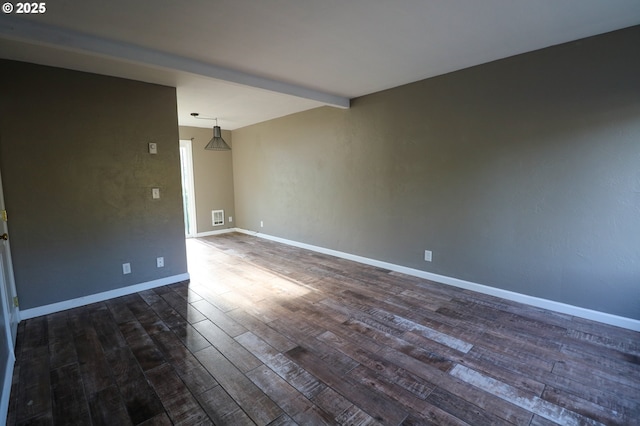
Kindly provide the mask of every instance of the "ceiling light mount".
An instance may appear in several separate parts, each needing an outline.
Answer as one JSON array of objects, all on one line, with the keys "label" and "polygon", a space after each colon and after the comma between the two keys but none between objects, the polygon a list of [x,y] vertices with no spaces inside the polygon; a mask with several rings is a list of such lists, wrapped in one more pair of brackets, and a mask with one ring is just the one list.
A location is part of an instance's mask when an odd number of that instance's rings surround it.
[{"label": "ceiling light mount", "polygon": [[218,125],[218,118],[199,117],[199,113],[191,113],[190,115],[198,119],[215,120],[216,124],[213,128],[213,137],[205,147],[206,150],[223,151],[231,150],[230,146],[225,142],[221,135],[221,129]]}]

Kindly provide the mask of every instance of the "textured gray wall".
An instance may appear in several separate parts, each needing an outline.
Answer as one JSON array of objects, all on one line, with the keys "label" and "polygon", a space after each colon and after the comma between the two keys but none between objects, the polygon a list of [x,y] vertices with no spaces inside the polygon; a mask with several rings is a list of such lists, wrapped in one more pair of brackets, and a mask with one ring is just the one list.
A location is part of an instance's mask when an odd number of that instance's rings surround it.
[{"label": "textured gray wall", "polygon": [[[239,227],[547,299],[640,320],[640,48],[640,26],[511,58],[355,99],[350,110],[320,108],[234,131],[234,179]],[[433,263],[423,261],[424,249],[433,250]]]},{"label": "textured gray wall", "polygon": [[[22,310],[184,273],[187,271],[181,196],[178,132],[175,89],[166,87],[72,71],[7,61],[0,61],[0,130],[1,134],[0,159],[9,224],[17,290]],[[149,141],[157,142],[159,155],[148,155]],[[151,196],[151,187],[161,188],[161,199],[155,201]],[[131,262],[132,274],[123,275],[121,264]],[[156,256],[165,256],[165,268],[156,268]]]},{"label": "textured gray wall", "polygon": [[[235,227],[234,192],[232,164],[232,157],[233,151],[210,151],[203,149],[213,136],[212,128],[200,128],[185,126],[179,126],[180,140],[194,139],[192,143],[193,156],[194,184],[196,208],[196,222],[197,232],[201,233]],[[213,227],[211,210],[225,210],[225,225]],[[222,137],[232,148],[232,135],[230,131],[222,130]],[[229,215],[234,218],[233,224],[228,222]]]}]

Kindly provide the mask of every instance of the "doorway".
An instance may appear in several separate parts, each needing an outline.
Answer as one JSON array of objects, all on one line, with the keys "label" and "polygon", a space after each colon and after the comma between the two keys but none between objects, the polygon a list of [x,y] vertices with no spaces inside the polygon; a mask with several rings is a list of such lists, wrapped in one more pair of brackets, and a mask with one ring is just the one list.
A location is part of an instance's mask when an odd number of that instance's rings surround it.
[{"label": "doorway", "polygon": [[8,239],[8,232],[7,216],[2,188],[2,182],[0,177],[0,283],[2,288],[1,292],[4,300],[4,307],[6,310],[6,318],[8,322],[8,333],[13,347],[15,344],[19,319],[19,312],[17,300],[17,294],[15,285],[10,246]]},{"label": "doorway", "polygon": [[19,319],[19,312],[9,242],[7,219],[2,188],[2,183],[0,178],[0,295],[1,299],[0,304],[0,347],[0,419],[5,419],[7,414],[12,375],[15,358],[14,350]]},{"label": "doorway", "polygon": [[197,233],[196,220],[195,195],[193,166],[192,147],[192,140],[180,140],[180,155],[181,171],[182,187],[183,205],[185,228],[185,234],[186,238],[191,238],[195,237]]}]

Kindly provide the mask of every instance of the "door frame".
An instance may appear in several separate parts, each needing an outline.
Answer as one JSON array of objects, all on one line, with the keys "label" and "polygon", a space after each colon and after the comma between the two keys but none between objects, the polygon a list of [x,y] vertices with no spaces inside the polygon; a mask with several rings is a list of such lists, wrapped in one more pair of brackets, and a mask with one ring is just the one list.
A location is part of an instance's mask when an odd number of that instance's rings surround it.
[{"label": "door frame", "polygon": [[[0,267],[4,280],[3,291],[3,298],[6,304],[8,310],[5,314],[7,317],[8,331],[11,338],[11,347],[14,349],[17,335],[17,326],[20,320],[20,311],[17,303],[13,303],[17,300],[17,292],[15,282],[12,258],[9,240],[1,240],[0,242],[4,247],[5,260],[0,259]],[[0,234],[9,234],[7,215],[3,192],[1,173],[0,174]]]},{"label": "door frame", "polygon": [[[15,346],[17,334],[17,329],[20,318],[19,306],[13,301],[17,301],[17,296],[9,241],[2,238],[0,252],[0,293],[4,323],[4,330],[0,331],[8,349],[6,365],[1,365],[0,368],[4,369],[4,382],[0,384],[1,395],[0,404],[0,419],[5,420],[7,415],[14,367],[16,358],[15,353]],[[1,173],[0,175],[0,233],[4,234],[8,234],[8,230],[6,210],[2,188]],[[4,252],[4,258],[1,257]]]},{"label": "door frame", "polygon": [[[185,140],[180,140],[179,142],[181,162],[181,167],[183,190],[192,196],[187,197],[187,204],[183,206],[183,209],[190,220],[187,227],[187,223],[185,223],[185,234],[186,238],[192,238],[197,236],[197,224],[194,173],[192,140],[187,139]],[[184,151],[184,158],[182,158],[182,154]],[[183,198],[183,203],[184,204],[184,196]]]}]

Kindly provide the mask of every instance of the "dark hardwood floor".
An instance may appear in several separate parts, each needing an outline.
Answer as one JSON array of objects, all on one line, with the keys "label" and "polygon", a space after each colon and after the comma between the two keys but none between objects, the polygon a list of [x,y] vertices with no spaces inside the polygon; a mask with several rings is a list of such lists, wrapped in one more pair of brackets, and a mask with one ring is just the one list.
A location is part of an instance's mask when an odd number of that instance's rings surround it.
[{"label": "dark hardwood floor", "polygon": [[551,425],[640,424],[640,333],[609,326],[415,278],[239,234],[225,235],[187,241],[191,282],[172,285],[22,322],[19,327],[17,353],[8,424],[138,425],[296,425],[336,424],[357,425],[490,424]]}]

